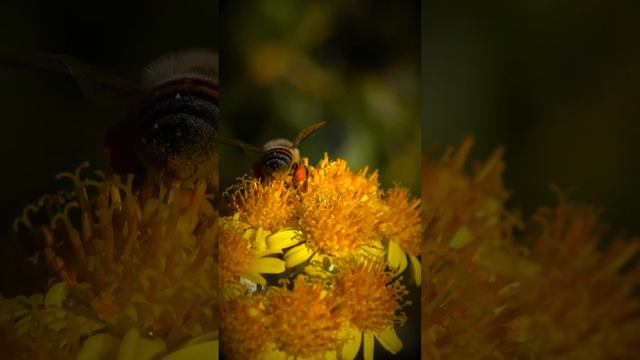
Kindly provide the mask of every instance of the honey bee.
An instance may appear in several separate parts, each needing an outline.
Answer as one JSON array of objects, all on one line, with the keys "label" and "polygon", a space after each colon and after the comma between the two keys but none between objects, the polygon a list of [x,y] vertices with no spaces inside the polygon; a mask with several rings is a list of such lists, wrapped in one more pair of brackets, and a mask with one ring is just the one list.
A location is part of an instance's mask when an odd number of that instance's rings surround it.
[{"label": "honey bee", "polygon": [[246,152],[251,152],[259,154],[259,159],[252,165],[254,177],[265,181],[280,180],[287,180],[291,177],[292,185],[297,188],[303,187],[306,183],[307,174],[308,174],[306,167],[301,162],[301,156],[298,148],[299,144],[327,123],[325,122],[320,122],[307,127],[300,131],[293,141],[287,139],[281,138],[274,139],[266,142],[262,148],[236,140],[230,140],[222,139],[221,143],[241,148]]},{"label": "honey bee", "polygon": [[118,173],[134,173],[147,181],[161,181],[206,179],[210,186],[217,188],[217,153],[219,110],[218,55],[208,50],[195,50],[161,57],[146,68],[140,83],[131,82],[117,77],[99,68],[86,64],[68,55],[43,54],[27,56],[0,54],[0,63],[26,69],[67,75],[72,77],[86,96],[103,104],[115,101],[129,103],[127,113],[123,120],[110,128],[105,139],[109,164]]}]

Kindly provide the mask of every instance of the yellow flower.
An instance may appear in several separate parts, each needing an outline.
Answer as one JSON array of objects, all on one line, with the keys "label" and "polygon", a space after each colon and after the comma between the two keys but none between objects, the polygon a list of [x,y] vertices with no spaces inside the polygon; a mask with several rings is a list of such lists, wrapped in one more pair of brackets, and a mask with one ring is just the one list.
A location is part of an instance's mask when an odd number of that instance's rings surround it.
[{"label": "yellow flower", "polygon": [[395,325],[402,325],[406,320],[405,315],[397,313],[402,307],[402,297],[408,293],[400,282],[392,280],[393,274],[384,270],[384,264],[380,262],[353,260],[344,260],[334,283],[336,297],[340,302],[340,310],[349,322],[347,329],[347,337],[350,339],[343,348],[342,355],[344,359],[354,359],[362,342],[364,342],[363,351],[365,360],[373,359],[374,338],[376,338],[385,349],[393,354],[401,350],[403,346],[395,331]]},{"label": "yellow flower", "polygon": [[235,212],[239,216],[240,220],[253,226],[271,230],[282,228],[288,225],[294,214],[294,207],[293,203],[294,193],[289,186],[286,186],[283,180],[264,182],[257,179],[248,179],[244,178],[227,192],[231,193],[231,204]]},{"label": "yellow flower", "polygon": [[308,166],[307,186],[305,190],[298,192],[299,199],[294,203],[297,222],[295,226],[304,235],[299,237],[297,242],[272,243],[273,248],[283,249],[290,247],[285,253],[285,259],[288,268],[296,266],[310,259],[314,254],[327,255],[339,257],[355,253],[365,254],[373,249],[382,249],[381,236],[378,226],[382,210],[381,194],[376,173],[367,177],[367,169],[355,173],[349,170],[345,161],[340,159],[331,162],[326,154],[316,167]]},{"label": "yellow flower", "polygon": [[[73,192],[68,196],[43,197],[40,206],[57,211],[48,224],[37,228],[26,218],[16,222],[43,236],[45,246],[39,259],[44,260],[56,278],[64,283],[64,292],[58,284],[50,288],[44,302],[44,310],[34,304],[26,317],[8,319],[8,324],[19,329],[27,323],[29,331],[41,339],[41,348],[51,350],[47,356],[61,352],[67,357],[74,358],[81,352],[102,351],[115,339],[119,342],[136,336],[126,335],[128,329],[135,328],[141,340],[131,341],[154,354],[174,353],[192,339],[217,330],[217,266],[214,260],[214,252],[217,248],[217,213],[206,196],[206,185],[202,182],[191,184],[174,183],[168,188],[161,185],[141,191],[134,187],[132,175],[124,183],[119,176],[106,177],[98,171],[98,179],[81,178],[80,172],[88,164],[84,164],[74,173],[62,173],[57,178],[70,178],[73,182]],[[50,313],[56,308],[55,328],[50,327],[50,320],[40,315]],[[17,344],[31,341],[30,336],[17,336]],[[153,345],[161,342],[166,346],[161,350]],[[85,339],[89,332],[98,337]],[[88,325],[96,327],[91,331],[85,331]],[[58,347],[61,340],[67,345]]]},{"label": "yellow flower", "polygon": [[[308,172],[306,184],[295,188],[289,181],[264,182],[244,179],[231,188],[234,215],[224,218],[220,247],[221,274],[230,281],[223,282],[222,297],[228,300],[222,307],[222,346],[226,355],[233,358],[278,359],[317,359],[354,358],[364,338],[366,359],[373,355],[373,339],[377,338],[393,354],[403,347],[395,332],[395,325],[405,320],[395,312],[405,291],[392,277],[400,272],[398,267],[393,271],[383,271],[386,265],[385,250],[391,247],[389,258],[409,257],[413,263],[414,275],[420,273],[419,256],[420,222],[419,201],[409,199],[408,190],[397,188],[385,195],[378,182],[377,173],[369,174],[367,169],[357,172],[351,171],[344,160],[330,160],[326,154],[317,166],[310,166],[307,159],[303,160]],[[264,278],[253,267],[257,259],[268,259],[273,266],[280,259],[278,271],[269,271],[274,275]],[[353,267],[346,266],[345,258],[369,264],[378,264],[375,271],[352,276]],[[234,295],[225,298],[227,291]]]},{"label": "yellow flower", "polygon": [[422,223],[420,209],[420,199],[409,201],[409,194],[407,189],[397,187],[388,191],[386,195],[385,210],[382,218],[381,225],[382,231],[389,240],[387,255],[387,262],[390,268],[394,269],[398,273],[402,273],[407,266],[407,256],[411,262],[413,278],[417,286],[421,286],[421,267],[418,258],[420,251],[422,240],[421,236],[422,228]]},{"label": "yellow flower", "polygon": [[301,200],[298,205],[299,209],[300,227],[307,238],[305,246],[311,251],[340,257],[360,251],[367,247],[381,247],[380,235],[377,231],[377,226],[381,216],[381,191],[379,187],[377,172],[367,177],[367,168],[355,174],[349,170],[344,160],[329,161],[327,154],[324,159],[320,161],[317,167],[309,169],[308,188],[301,196]]},{"label": "yellow flower", "polygon": [[267,248],[267,242],[272,238],[277,239],[292,232],[286,230],[277,232],[273,234],[262,228],[255,229],[239,222],[237,216],[229,220],[225,219],[221,227],[219,253],[220,283],[225,299],[233,296],[233,293],[243,292],[243,289],[236,286],[242,278],[265,287],[268,281],[260,274],[277,274],[285,271],[285,262],[270,255],[281,254],[281,251]]},{"label": "yellow flower", "polygon": [[273,287],[268,289],[266,296],[265,312],[268,316],[268,329],[271,340],[275,344],[266,355],[267,358],[277,358],[283,356],[305,359],[312,358],[335,358],[336,349],[340,347],[340,333],[343,323],[339,310],[340,305],[338,301],[324,284],[307,280],[302,276],[298,276],[294,282],[291,290]]},{"label": "yellow flower", "polygon": [[262,357],[267,349],[269,344],[270,333],[268,327],[268,319],[269,314],[265,312],[264,300],[264,296],[256,293],[243,297],[238,297],[221,304],[221,321],[220,325],[222,350],[229,359],[258,359]]}]

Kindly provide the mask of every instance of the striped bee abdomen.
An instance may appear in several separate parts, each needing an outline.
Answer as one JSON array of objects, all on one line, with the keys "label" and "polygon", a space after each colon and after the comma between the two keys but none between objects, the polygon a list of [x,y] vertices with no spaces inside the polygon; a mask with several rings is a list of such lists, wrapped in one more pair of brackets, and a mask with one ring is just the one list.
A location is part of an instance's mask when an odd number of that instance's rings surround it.
[{"label": "striped bee abdomen", "polygon": [[294,159],[291,149],[281,147],[277,147],[268,150],[263,153],[260,163],[261,163],[261,169],[264,176],[271,178],[279,178],[288,174],[291,168]]},{"label": "striped bee abdomen", "polygon": [[180,179],[186,179],[200,175],[199,164],[207,164],[210,157],[216,152],[219,115],[219,111],[216,100],[207,94],[196,92],[182,92],[177,91],[167,93],[150,101],[139,114],[136,134],[138,153],[141,161],[148,167],[162,169],[166,175]]}]

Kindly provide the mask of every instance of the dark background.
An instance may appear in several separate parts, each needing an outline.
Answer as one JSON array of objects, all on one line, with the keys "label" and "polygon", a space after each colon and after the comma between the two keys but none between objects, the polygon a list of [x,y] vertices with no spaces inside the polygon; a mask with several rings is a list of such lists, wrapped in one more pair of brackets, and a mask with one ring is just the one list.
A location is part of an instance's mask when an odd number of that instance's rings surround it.
[{"label": "dark background", "polygon": [[[420,4],[416,1],[396,2],[360,1],[278,1],[276,6],[270,1],[259,0],[247,2],[226,2],[222,9],[223,51],[221,55],[222,111],[223,117],[222,136],[261,146],[269,139],[282,137],[292,139],[302,128],[326,120],[328,124],[301,144],[301,155],[309,157],[311,165],[317,162],[325,151],[333,158],[340,157],[347,160],[351,168],[356,170],[368,165],[371,170],[380,169],[382,183],[387,187],[397,182],[412,189],[413,194],[419,194],[420,100],[419,91]],[[237,149],[222,146],[221,151],[221,189],[249,170],[254,159]]]},{"label": "dark background", "polygon": [[640,207],[640,98],[638,88],[640,81],[640,3],[636,1],[472,1],[423,1],[422,73],[423,89],[422,111],[423,151],[437,151],[444,145],[457,144],[463,134],[475,135],[477,145],[472,156],[482,160],[498,145],[506,145],[506,186],[514,190],[510,206],[524,209],[529,215],[537,206],[555,204],[555,198],[549,190],[549,183],[556,183],[564,189],[576,188],[573,199],[594,203],[605,208],[604,218],[616,232],[624,229],[630,234],[640,235],[639,211]]}]

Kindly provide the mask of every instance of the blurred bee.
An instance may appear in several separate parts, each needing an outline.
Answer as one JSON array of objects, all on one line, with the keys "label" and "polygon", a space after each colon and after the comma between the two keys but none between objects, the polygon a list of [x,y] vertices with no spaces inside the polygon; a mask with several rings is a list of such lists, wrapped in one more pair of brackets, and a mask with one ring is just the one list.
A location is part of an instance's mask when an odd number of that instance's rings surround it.
[{"label": "blurred bee", "polygon": [[127,81],[96,67],[83,63],[68,55],[41,54],[28,56],[0,54],[0,63],[26,69],[67,75],[72,77],[87,97],[101,104],[119,103],[127,104],[127,114],[122,121],[109,129],[105,140],[109,163],[117,173],[135,173],[138,177],[152,182],[177,180],[186,181],[206,179],[210,186],[217,188],[217,153],[219,108],[218,55],[205,49],[163,56],[147,67],[139,84]]},{"label": "blurred bee", "polygon": [[254,177],[267,181],[278,180],[287,180],[291,177],[292,185],[297,188],[302,187],[306,184],[307,175],[308,173],[305,165],[301,163],[301,156],[298,148],[299,144],[327,123],[321,122],[312,125],[300,131],[293,141],[287,139],[281,138],[271,140],[265,143],[262,148],[242,142],[238,140],[221,140],[221,143],[241,148],[246,152],[252,152],[260,155],[259,159],[252,165]]}]

